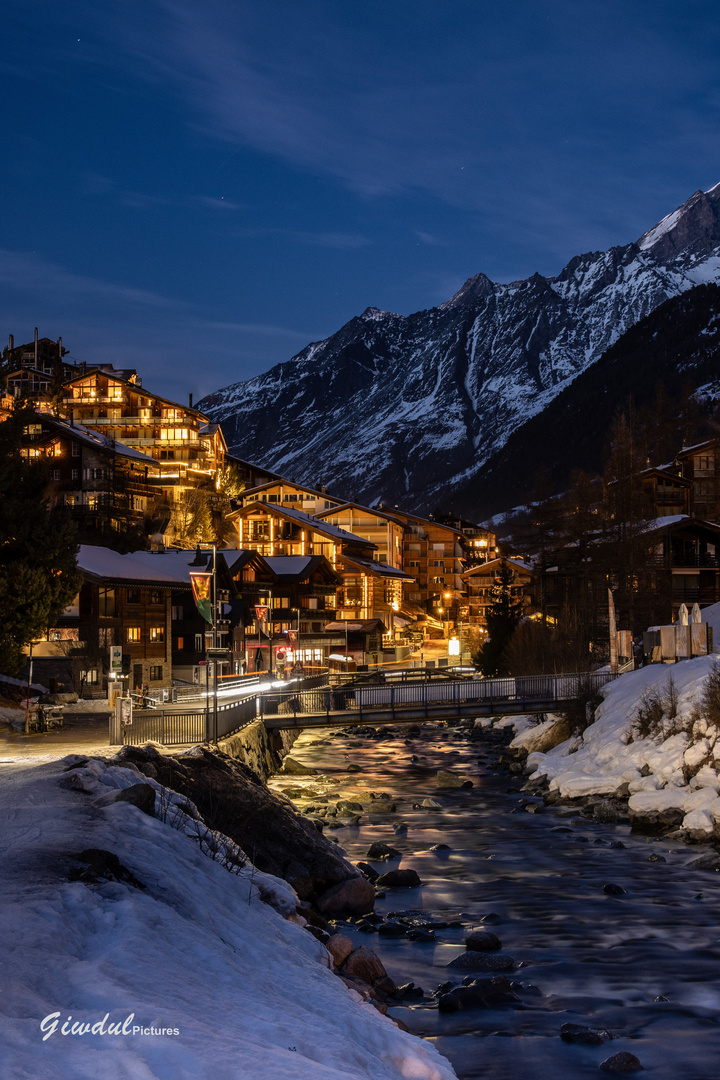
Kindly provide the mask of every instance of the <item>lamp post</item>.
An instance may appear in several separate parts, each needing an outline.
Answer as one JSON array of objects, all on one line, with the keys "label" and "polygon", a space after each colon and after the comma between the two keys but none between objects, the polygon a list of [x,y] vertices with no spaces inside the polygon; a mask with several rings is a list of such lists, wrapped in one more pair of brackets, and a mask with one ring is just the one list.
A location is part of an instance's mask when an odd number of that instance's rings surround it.
[{"label": "lamp post", "polygon": [[30,640],[29,647],[29,655],[28,674],[26,696],[25,721],[25,734],[29,734],[29,700],[30,688],[32,681],[33,657],[33,642]]}]

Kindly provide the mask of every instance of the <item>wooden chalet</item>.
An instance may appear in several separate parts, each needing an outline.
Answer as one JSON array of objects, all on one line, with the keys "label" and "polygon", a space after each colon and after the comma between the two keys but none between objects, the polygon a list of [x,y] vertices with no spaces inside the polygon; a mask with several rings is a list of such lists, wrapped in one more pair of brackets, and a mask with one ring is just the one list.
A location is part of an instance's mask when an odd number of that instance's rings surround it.
[{"label": "wooden chalet", "polygon": [[144,521],[155,494],[153,483],[159,472],[154,459],[133,448],[114,441],[105,434],[55,418],[47,413],[38,412],[24,430],[21,454],[28,458],[46,458],[49,467],[47,496],[52,506],[64,506],[78,522],[82,535],[96,534],[98,538],[110,533],[142,539],[153,527]]},{"label": "wooden chalet", "polygon": [[227,516],[238,531],[238,547],[254,549],[266,557],[323,555],[343,580],[336,599],[336,608],[339,618],[361,619],[380,618],[386,627],[386,632],[394,637],[393,614],[398,611],[402,602],[402,587],[409,577],[403,570],[375,560],[376,546],[364,537],[346,531],[319,517],[314,517],[284,505],[254,499]]},{"label": "wooden chalet", "polygon": [[501,573],[506,568],[511,579],[510,592],[514,600],[521,600],[525,612],[529,611],[532,603],[532,591],[531,587],[533,571],[531,566],[520,559],[502,556],[474,566],[465,571],[462,576],[467,588],[467,622],[482,629],[487,629],[487,612],[493,601],[493,594]]}]

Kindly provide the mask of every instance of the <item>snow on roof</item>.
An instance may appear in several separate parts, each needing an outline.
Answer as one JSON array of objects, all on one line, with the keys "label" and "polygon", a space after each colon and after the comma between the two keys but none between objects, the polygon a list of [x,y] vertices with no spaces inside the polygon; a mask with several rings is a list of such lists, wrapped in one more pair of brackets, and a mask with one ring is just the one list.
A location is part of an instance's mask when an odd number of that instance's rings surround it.
[{"label": "snow on roof", "polygon": [[690,520],[687,514],[682,514],[678,515],[668,515],[649,520],[644,531],[649,532],[659,530],[670,526],[684,520]]},{"label": "snow on roof", "polygon": [[148,455],[111,438],[104,434],[85,427],[77,423],[72,424],[59,418],[44,417],[45,420],[73,438],[106,449],[111,450],[120,455],[137,460],[144,464],[155,465],[154,459]]},{"label": "snow on roof", "polygon": [[144,582],[168,585],[189,585],[191,569],[202,570],[204,567],[190,567],[195,558],[195,550],[183,550],[158,553],[143,551],[121,554],[109,548],[81,545],[77,560],[78,567],[85,572],[96,577],[122,581]]},{"label": "snow on roof", "polygon": [[340,557],[344,562],[349,562],[362,568],[369,572],[383,577],[404,578],[410,580],[415,580],[411,575],[402,570],[392,567],[385,563],[378,562],[373,560],[360,558],[353,555],[342,554]]},{"label": "snow on roof", "polygon": [[528,572],[533,572],[533,567],[519,558],[501,557],[477,565],[469,569],[463,573],[462,577],[485,572],[490,568],[495,567],[503,563]]},{"label": "snow on roof", "polygon": [[315,556],[265,556],[264,560],[273,572],[279,576],[288,575],[297,576],[303,573]]}]

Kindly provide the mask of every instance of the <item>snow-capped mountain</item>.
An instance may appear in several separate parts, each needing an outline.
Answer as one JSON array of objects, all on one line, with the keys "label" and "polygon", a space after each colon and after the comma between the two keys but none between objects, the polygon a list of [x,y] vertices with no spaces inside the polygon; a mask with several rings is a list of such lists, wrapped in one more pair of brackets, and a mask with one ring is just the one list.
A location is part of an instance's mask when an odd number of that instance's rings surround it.
[{"label": "snow-capped mountain", "polygon": [[482,481],[483,466],[521,425],[548,405],[569,382],[593,364],[626,330],[667,300],[701,283],[720,280],[720,184],[705,192],[699,191],[632,244],[574,257],[557,277],[534,276],[508,284],[494,283],[481,273],[469,279],[453,297],[438,307],[404,317],[370,307],[323,342],[310,344],[294,358],[251,380],[237,383],[206,397],[197,406],[221,425],[232,452],[299,482],[327,485],[332,492],[367,503],[382,500],[424,510],[449,501],[454,491]]}]

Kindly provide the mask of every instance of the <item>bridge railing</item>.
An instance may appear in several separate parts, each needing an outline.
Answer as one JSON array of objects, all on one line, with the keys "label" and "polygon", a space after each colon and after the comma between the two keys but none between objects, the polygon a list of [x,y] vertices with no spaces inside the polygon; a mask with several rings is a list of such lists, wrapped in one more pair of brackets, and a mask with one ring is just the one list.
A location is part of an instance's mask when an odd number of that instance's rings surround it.
[{"label": "bridge railing", "polygon": [[595,672],[521,677],[349,687],[285,690],[269,692],[258,696],[258,714],[259,718],[304,715],[334,714],[351,711],[356,712],[387,706],[390,710],[405,705],[450,704],[464,704],[474,701],[492,704],[506,701],[532,709],[534,705],[547,705],[594,693],[618,676],[609,672]]}]

